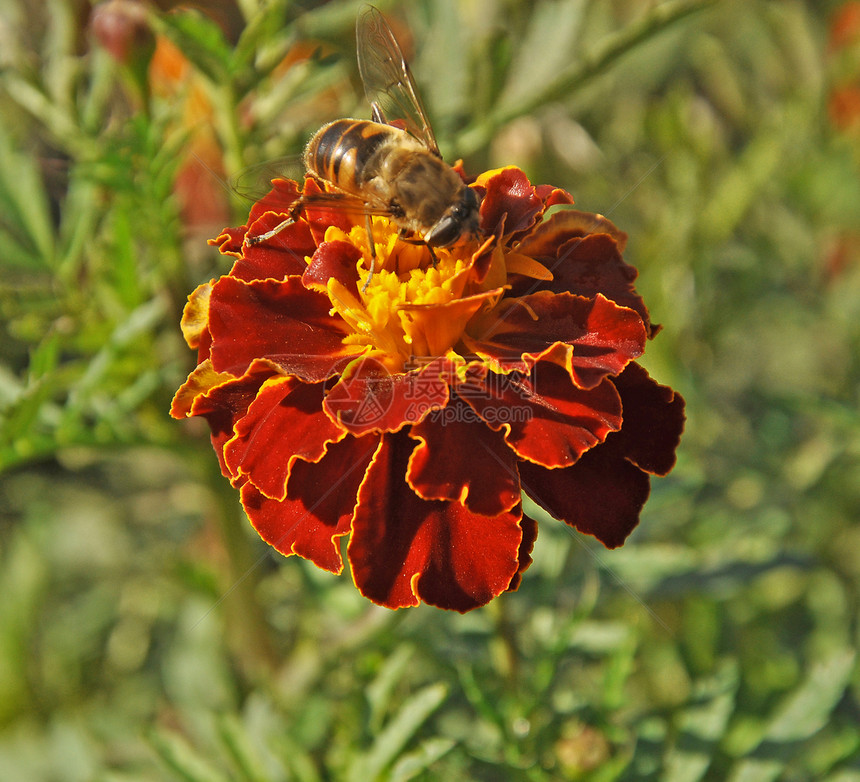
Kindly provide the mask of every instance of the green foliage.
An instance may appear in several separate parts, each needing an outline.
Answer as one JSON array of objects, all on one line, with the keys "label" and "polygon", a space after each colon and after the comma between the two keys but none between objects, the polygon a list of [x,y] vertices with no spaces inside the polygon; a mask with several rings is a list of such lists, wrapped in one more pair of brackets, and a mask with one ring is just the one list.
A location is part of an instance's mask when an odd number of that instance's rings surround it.
[{"label": "green foliage", "polygon": [[[367,115],[356,74],[352,28],[359,4],[242,0],[234,23],[190,10],[150,15],[150,28],[181,52],[186,76],[174,82],[154,67],[165,52],[141,46],[137,60],[119,64],[94,42],[83,4],[46,0],[40,14],[22,0],[8,0],[0,13],[0,313],[0,589],[0,780],[322,782],[326,780],[560,780],[669,782],[860,781],[858,646],[860,467],[860,135],[832,121],[825,108],[837,90],[860,80],[826,44],[829,20],[840,4],[796,0],[616,2],[581,0],[426,2],[382,5],[415,39],[404,38],[443,150],[472,171],[515,162],[535,180],[567,187],[584,210],[604,213],[630,235],[628,257],[641,270],[637,284],[663,330],[647,348],[648,371],[687,396],[689,421],[675,472],[655,484],[640,527],[623,549],[607,552],[542,517],[534,564],[517,592],[465,617],[425,608],[393,613],[368,605],[349,580],[272,556],[249,528],[200,428],[168,419],[169,400],[192,363],[177,326],[186,294],[226,267],[204,240],[248,209],[218,182],[264,160],[297,153],[310,133],[332,117]],[[187,199],[189,165],[198,159],[214,170],[195,180]]]}]

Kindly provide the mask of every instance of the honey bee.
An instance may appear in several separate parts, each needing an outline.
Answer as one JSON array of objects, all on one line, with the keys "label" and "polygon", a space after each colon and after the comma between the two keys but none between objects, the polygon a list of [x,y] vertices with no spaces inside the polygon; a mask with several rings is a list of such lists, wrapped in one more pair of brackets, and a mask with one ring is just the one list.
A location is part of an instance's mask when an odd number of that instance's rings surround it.
[{"label": "honey bee", "polygon": [[[400,228],[401,236],[427,245],[434,260],[433,248],[449,247],[463,238],[477,234],[479,222],[479,203],[475,194],[452,168],[444,162],[417,91],[411,72],[393,32],[378,9],[368,5],[359,16],[356,27],[357,57],[360,75],[372,110],[372,120],[339,119],[325,125],[310,139],[302,158],[309,175],[331,186],[341,198],[358,202],[358,209],[366,215],[368,236],[372,257],[371,270],[364,287],[371,281],[375,265],[375,249],[370,228],[370,215],[385,215]],[[259,244],[273,237],[297,219],[309,201],[301,196],[290,208],[286,219],[268,232],[245,238],[249,245]]]}]

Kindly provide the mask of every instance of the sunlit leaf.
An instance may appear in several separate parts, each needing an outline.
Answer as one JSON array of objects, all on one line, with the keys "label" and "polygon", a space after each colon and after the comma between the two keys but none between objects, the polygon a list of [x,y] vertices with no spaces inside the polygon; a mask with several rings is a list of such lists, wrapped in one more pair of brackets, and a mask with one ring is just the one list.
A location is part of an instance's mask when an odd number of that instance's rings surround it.
[{"label": "sunlit leaf", "polygon": [[393,763],[407,743],[432,713],[437,710],[447,696],[447,687],[442,684],[434,684],[421,690],[405,700],[386,725],[377,735],[365,757],[352,768],[349,779],[355,782],[366,782],[379,779],[382,772]]}]

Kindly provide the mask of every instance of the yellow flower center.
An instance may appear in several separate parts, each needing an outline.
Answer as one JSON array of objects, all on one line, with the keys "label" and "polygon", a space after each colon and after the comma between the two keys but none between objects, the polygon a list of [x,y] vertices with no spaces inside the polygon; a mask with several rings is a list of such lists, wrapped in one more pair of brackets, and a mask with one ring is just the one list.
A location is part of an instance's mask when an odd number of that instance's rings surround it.
[{"label": "yellow flower center", "polygon": [[334,309],[355,331],[344,340],[349,344],[368,347],[391,371],[398,372],[411,360],[445,355],[456,344],[471,313],[463,320],[464,312],[451,312],[451,304],[462,297],[471,268],[471,248],[460,246],[435,250],[436,265],[426,245],[401,240],[397,227],[385,218],[374,218],[372,228],[376,259],[371,254],[366,228],[356,225],[348,234],[332,226],[325,233],[325,241],[344,240],[360,249],[363,254],[357,263],[360,283],[357,296],[336,280],[330,279],[326,288]]}]

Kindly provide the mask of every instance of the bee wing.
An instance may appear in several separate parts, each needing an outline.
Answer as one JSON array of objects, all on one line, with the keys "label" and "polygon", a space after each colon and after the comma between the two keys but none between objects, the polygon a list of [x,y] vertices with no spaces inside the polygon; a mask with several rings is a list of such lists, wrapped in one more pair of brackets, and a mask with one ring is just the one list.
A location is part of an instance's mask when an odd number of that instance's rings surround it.
[{"label": "bee wing", "polygon": [[301,154],[267,160],[244,169],[229,182],[230,189],[238,195],[247,200],[256,201],[272,189],[272,180],[283,178],[292,179],[300,183],[304,177],[305,169]]},{"label": "bee wing", "polygon": [[286,212],[290,211],[298,199],[307,208],[332,212],[340,212],[355,216],[374,215],[391,216],[391,210],[381,204],[369,203],[356,196],[337,189],[329,183],[327,187],[332,189],[321,189],[314,180],[310,185],[305,182],[305,167],[301,156],[289,156],[266,161],[246,169],[230,182],[230,189],[244,199],[256,203],[258,209]]},{"label": "bee wing", "polygon": [[372,6],[366,6],[358,17],[356,25],[357,60],[366,95],[372,107],[374,120],[395,126],[404,125],[405,129],[425,144],[431,152],[441,157],[436,140],[417,91],[413,77],[394,34],[380,11]]},{"label": "bee wing", "polygon": [[343,215],[347,222],[340,226],[348,228],[347,223],[354,223],[368,215],[384,216],[389,218],[393,216],[392,210],[385,205],[377,203],[368,203],[358,196],[336,189],[326,190],[313,178],[296,181],[289,179],[276,178],[271,181],[268,192],[256,199],[251,211],[251,218],[254,219],[265,212],[273,212],[285,214],[303,212],[309,220],[322,220],[327,223],[340,225],[335,215]]},{"label": "bee wing", "polygon": [[354,195],[340,191],[322,192],[301,195],[299,199],[304,206],[305,210],[338,212],[356,217],[370,215],[392,217],[392,210],[384,206],[371,204]]}]

